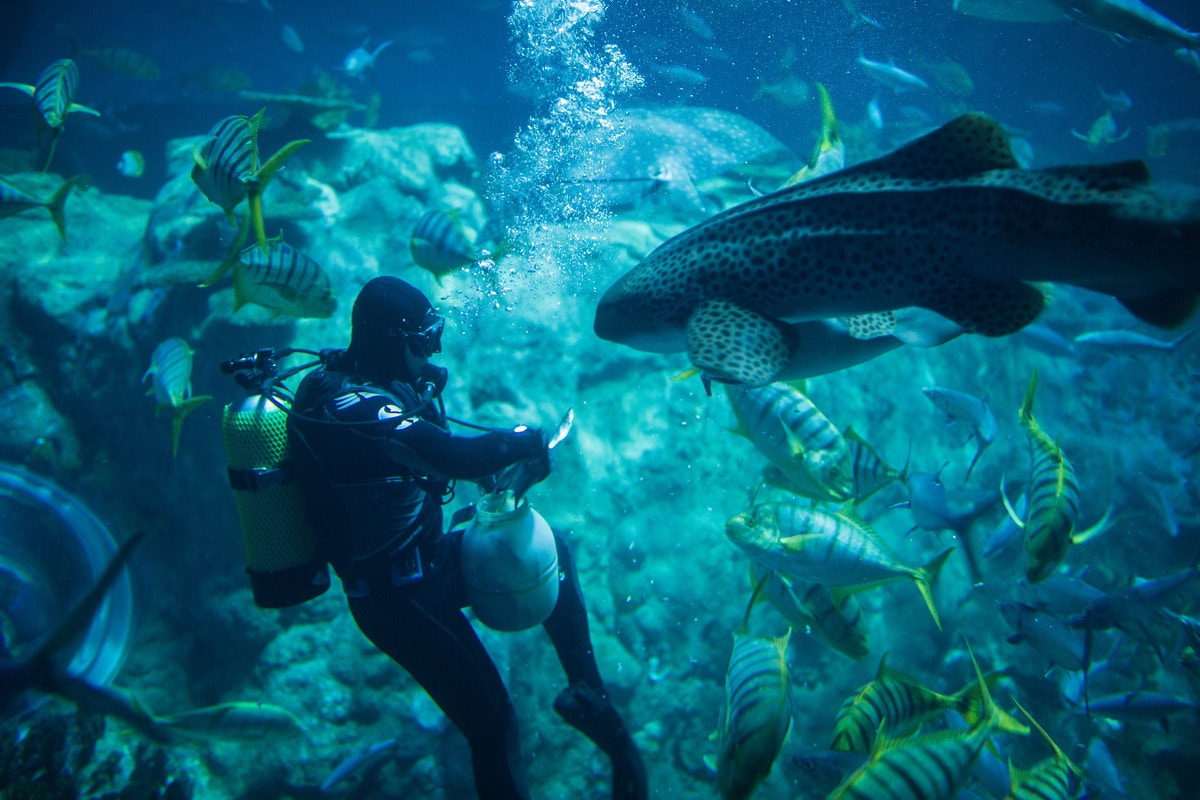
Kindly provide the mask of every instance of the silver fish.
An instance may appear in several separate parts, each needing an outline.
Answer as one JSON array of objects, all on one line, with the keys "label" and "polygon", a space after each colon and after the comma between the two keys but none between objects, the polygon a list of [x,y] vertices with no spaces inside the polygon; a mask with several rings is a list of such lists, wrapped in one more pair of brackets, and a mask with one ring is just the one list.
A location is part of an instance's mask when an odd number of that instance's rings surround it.
[{"label": "silver fish", "polygon": [[1073,340],[1060,333],[1052,327],[1044,324],[1034,322],[1014,334],[1014,339],[1033,349],[1050,356],[1064,358],[1075,358],[1078,354],[1078,349]]},{"label": "silver fish", "polygon": [[1126,631],[1162,611],[1163,605],[1177,592],[1200,577],[1200,569],[1193,567],[1159,579],[1140,580],[1125,589],[1104,595],[1090,603],[1082,612],[1067,621],[1072,628],[1085,628],[1091,630],[1105,630],[1116,627]]},{"label": "silver fish", "polygon": [[374,67],[376,59],[383,50],[393,44],[393,40],[387,40],[381,43],[372,52],[366,49],[369,39],[363,41],[363,44],[348,53],[343,60],[342,71],[353,77],[361,79],[366,71]]},{"label": "silver fish", "polygon": [[338,784],[357,772],[364,772],[388,756],[397,743],[397,739],[387,739],[370,745],[352,754],[339,763],[335,768],[322,782],[319,787],[320,793],[328,793]]},{"label": "silver fish", "polygon": [[1147,193],[1148,172],[1143,162],[1020,170],[1001,126],[984,115],[968,114],[884,157],[761,197],[722,212],[668,240],[606,291],[597,308],[593,329],[601,338],[652,352],[687,352],[693,363],[711,375],[754,385],[772,382],[799,348],[793,323],[920,306],[955,322],[968,332],[1007,336],[1036,319],[1046,300],[1033,281],[1068,283],[1114,295],[1139,317],[1158,326],[1177,327],[1192,315],[1200,288],[1200,210]]},{"label": "silver fish", "polygon": [[1126,721],[1160,721],[1173,714],[1196,711],[1200,706],[1190,698],[1151,691],[1135,691],[1129,693],[1098,698],[1090,702],[1090,712],[1111,719]]},{"label": "silver fish", "polygon": [[867,58],[860,52],[857,62],[867,75],[877,82],[898,92],[909,90],[920,90],[929,88],[928,83],[921,78],[897,66],[892,62],[878,62]]},{"label": "silver fish", "polygon": [[821,135],[807,164],[792,176],[782,188],[809,181],[843,169],[845,165],[845,146],[840,136],[831,97],[823,84],[819,82],[815,84],[820,97],[822,116]]},{"label": "silver fish", "polygon": [[301,723],[290,710],[275,705],[258,702],[235,701],[155,718],[158,725],[172,737],[204,741],[260,741],[263,737],[296,735],[303,731]]},{"label": "silver fish", "polygon": [[1133,356],[1154,351],[1174,353],[1200,329],[1194,328],[1171,340],[1163,340],[1130,330],[1107,330],[1086,332],[1075,337],[1074,343],[1109,354],[1120,354]]},{"label": "silver fish", "polygon": [[939,473],[916,471],[909,472],[905,481],[909,500],[891,507],[904,507],[910,509],[915,527],[931,532],[952,531],[965,540],[974,521],[998,499],[995,494],[982,494],[975,498],[965,510],[959,510],[951,504],[945,487],[941,480]]},{"label": "silver fish", "polygon": [[177,337],[172,337],[165,340],[156,347],[152,355],[150,365],[142,377],[142,382],[151,379],[150,391],[158,403],[166,406],[177,407],[192,395],[191,378],[193,359],[193,352],[186,341]]},{"label": "silver fish", "polygon": [[1068,18],[1099,31],[1125,39],[1135,39],[1168,46],[1200,51],[1200,34],[1186,30],[1140,0],[1051,0]]},{"label": "silver fish", "polygon": [[998,606],[1002,616],[1014,632],[1007,640],[1011,644],[1026,643],[1051,663],[1071,671],[1083,670],[1089,656],[1083,631],[1073,629],[1063,620],[1051,614],[1019,602],[999,602]]},{"label": "silver fish", "polygon": [[957,12],[988,19],[1019,22],[1048,22],[1073,20],[1098,31],[1124,39],[1137,39],[1193,51],[1200,49],[1200,34],[1188,31],[1139,0],[954,0],[953,7]]},{"label": "silver fish", "polygon": [[941,387],[926,387],[922,391],[935,407],[945,415],[946,426],[960,424],[971,429],[970,438],[976,439],[976,452],[964,476],[965,484],[984,450],[994,441],[997,434],[997,422],[986,401],[969,394],[955,390]]}]

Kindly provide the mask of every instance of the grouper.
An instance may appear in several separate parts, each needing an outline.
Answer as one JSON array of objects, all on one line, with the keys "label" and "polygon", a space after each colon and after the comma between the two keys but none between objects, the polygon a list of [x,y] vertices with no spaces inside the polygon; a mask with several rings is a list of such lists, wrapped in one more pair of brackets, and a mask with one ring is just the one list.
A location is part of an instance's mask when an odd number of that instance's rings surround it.
[{"label": "grouper", "polygon": [[1020,169],[1001,125],[989,117],[973,113],[962,116],[886,156],[768,194],[722,212],[666,241],[606,290],[597,307],[594,328],[598,337],[650,352],[687,352],[693,364],[715,379],[761,386],[776,380],[811,347],[804,337],[818,322],[915,308],[969,332],[1004,337],[1035,321],[1046,300],[1038,282],[1064,283],[1112,295],[1141,320],[1166,329],[1182,325],[1194,312],[1200,292],[1200,203],[1168,200],[1153,193],[1144,162]]}]

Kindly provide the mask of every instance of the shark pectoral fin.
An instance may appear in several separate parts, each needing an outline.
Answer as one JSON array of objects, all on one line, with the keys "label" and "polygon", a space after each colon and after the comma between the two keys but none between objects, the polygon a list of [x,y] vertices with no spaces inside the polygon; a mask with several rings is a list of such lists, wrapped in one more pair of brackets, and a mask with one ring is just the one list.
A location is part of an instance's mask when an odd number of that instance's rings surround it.
[{"label": "shark pectoral fin", "polygon": [[838,322],[844,325],[850,336],[856,339],[871,339],[894,334],[896,330],[896,318],[893,312],[889,311],[862,314],[839,318]]},{"label": "shark pectoral fin", "polygon": [[688,355],[693,364],[715,377],[727,378],[753,387],[771,383],[787,364],[796,346],[795,335],[790,326],[725,300],[707,300],[697,305],[688,321],[686,330]]},{"label": "shark pectoral fin", "polygon": [[1149,296],[1134,298],[1117,298],[1130,312],[1143,321],[1161,328],[1175,328],[1183,324],[1194,314],[1200,301],[1200,296],[1177,288],[1169,288]]},{"label": "shark pectoral fin", "polygon": [[990,281],[966,278],[921,305],[961,326],[965,332],[995,337],[1010,335],[1034,321],[1040,313],[1045,303],[1045,296],[1037,287],[1020,281]]},{"label": "shark pectoral fin", "polygon": [[933,311],[917,307],[908,307],[892,311],[895,325],[892,335],[906,344],[918,347],[935,347],[950,341],[963,333],[963,328],[955,322]]}]

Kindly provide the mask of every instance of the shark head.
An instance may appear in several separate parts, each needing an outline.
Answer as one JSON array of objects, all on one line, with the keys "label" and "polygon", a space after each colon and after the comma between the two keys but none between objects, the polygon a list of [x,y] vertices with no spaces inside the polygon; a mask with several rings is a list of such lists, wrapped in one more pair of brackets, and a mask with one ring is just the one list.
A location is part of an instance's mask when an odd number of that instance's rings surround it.
[{"label": "shark head", "polygon": [[647,352],[670,353],[683,351],[686,346],[685,328],[693,303],[683,298],[656,292],[652,284],[653,276],[635,271],[625,275],[606,291],[598,304],[594,321],[594,331],[599,338]]}]

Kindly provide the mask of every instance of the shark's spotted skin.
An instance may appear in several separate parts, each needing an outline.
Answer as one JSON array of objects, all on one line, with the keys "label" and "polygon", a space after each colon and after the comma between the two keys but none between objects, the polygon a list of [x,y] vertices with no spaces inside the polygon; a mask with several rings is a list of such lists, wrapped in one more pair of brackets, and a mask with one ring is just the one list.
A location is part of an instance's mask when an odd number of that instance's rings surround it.
[{"label": "shark's spotted skin", "polygon": [[738,363],[751,379],[744,382],[758,385],[769,383],[777,370],[773,366],[780,359],[787,359],[795,337],[788,326],[749,312],[731,303],[721,300],[706,300],[697,306],[687,324],[688,351],[694,355],[696,362],[705,364]]},{"label": "shark's spotted skin", "polygon": [[[1170,204],[1147,191],[1148,173],[1142,162],[1029,170],[1019,169],[1000,125],[985,116],[971,113],[885,157],[761,197],[719,214],[664,243],[608,290],[598,309],[594,328],[600,337],[657,352],[688,351],[694,363],[716,376],[747,382],[770,381],[787,360],[788,323],[857,315],[916,306],[935,311],[968,331],[994,336],[1010,334],[1037,318],[1045,299],[1031,281],[1066,282],[1116,296],[1141,318],[1161,326],[1179,325],[1192,313],[1200,287],[1200,209]],[[711,338],[737,331],[740,340],[727,346]]]}]

